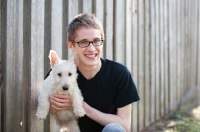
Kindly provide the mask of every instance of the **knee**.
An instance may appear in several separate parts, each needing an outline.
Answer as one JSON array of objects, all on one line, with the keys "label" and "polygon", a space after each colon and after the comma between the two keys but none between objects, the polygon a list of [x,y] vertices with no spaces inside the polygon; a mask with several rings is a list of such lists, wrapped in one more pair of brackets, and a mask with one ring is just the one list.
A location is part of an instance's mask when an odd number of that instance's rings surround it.
[{"label": "knee", "polygon": [[116,123],[113,123],[106,125],[103,130],[102,132],[126,132],[124,128],[118,124]]}]

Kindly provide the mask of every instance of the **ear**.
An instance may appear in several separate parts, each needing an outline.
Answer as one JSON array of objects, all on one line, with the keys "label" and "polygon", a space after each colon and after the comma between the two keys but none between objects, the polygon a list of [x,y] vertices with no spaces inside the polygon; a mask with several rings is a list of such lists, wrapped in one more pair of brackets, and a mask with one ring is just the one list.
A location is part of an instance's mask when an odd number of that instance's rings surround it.
[{"label": "ear", "polygon": [[49,55],[50,63],[51,67],[53,67],[57,62],[58,64],[60,60],[55,51],[51,50],[50,51]]},{"label": "ear", "polygon": [[73,43],[69,41],[66,42],[69,49],[70,48],[73,52],[74,47]]}]

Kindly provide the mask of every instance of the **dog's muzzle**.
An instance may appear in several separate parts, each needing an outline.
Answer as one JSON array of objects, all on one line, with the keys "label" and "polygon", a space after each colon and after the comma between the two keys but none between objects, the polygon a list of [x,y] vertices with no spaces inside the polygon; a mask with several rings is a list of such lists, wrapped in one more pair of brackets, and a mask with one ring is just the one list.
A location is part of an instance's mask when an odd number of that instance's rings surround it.
[{"label": "dog's muzzle", "polygon": [[68,90],[68,86],[63,86],[63,90]]}]

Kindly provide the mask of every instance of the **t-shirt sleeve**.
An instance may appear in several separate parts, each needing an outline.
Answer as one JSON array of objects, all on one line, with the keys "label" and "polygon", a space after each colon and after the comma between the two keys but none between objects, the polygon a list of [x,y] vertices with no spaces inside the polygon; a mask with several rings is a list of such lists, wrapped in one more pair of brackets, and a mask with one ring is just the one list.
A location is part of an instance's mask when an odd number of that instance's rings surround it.
[{"label": "t-shirt sleeve", "polygon": [[119,79],[119,80],[116,90],[115,99],[114,101],[117,108],[120,108],[137,101],[140,100],[136,87],[136,86],[129,71],[125,66],[123,70]]}]

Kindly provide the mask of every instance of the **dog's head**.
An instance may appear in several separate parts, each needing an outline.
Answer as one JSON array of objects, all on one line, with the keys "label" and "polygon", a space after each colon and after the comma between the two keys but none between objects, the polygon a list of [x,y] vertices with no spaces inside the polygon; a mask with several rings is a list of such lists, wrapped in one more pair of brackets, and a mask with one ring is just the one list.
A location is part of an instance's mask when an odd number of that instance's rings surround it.
[{"label": "dog's head", "polygon": [[73,60],[60,60],[55,51],[51,50],[50,49],[49,60],[50,58],[50,63],[52,70],[50,74],[50,75],[52,78],[56,89],[55,90],[60,94],[64,94],[70,92],[70,91],[74,89],[72,88],[77,85],[76,80],[78,75],[77,73],[77,69],[75,64]]}]

